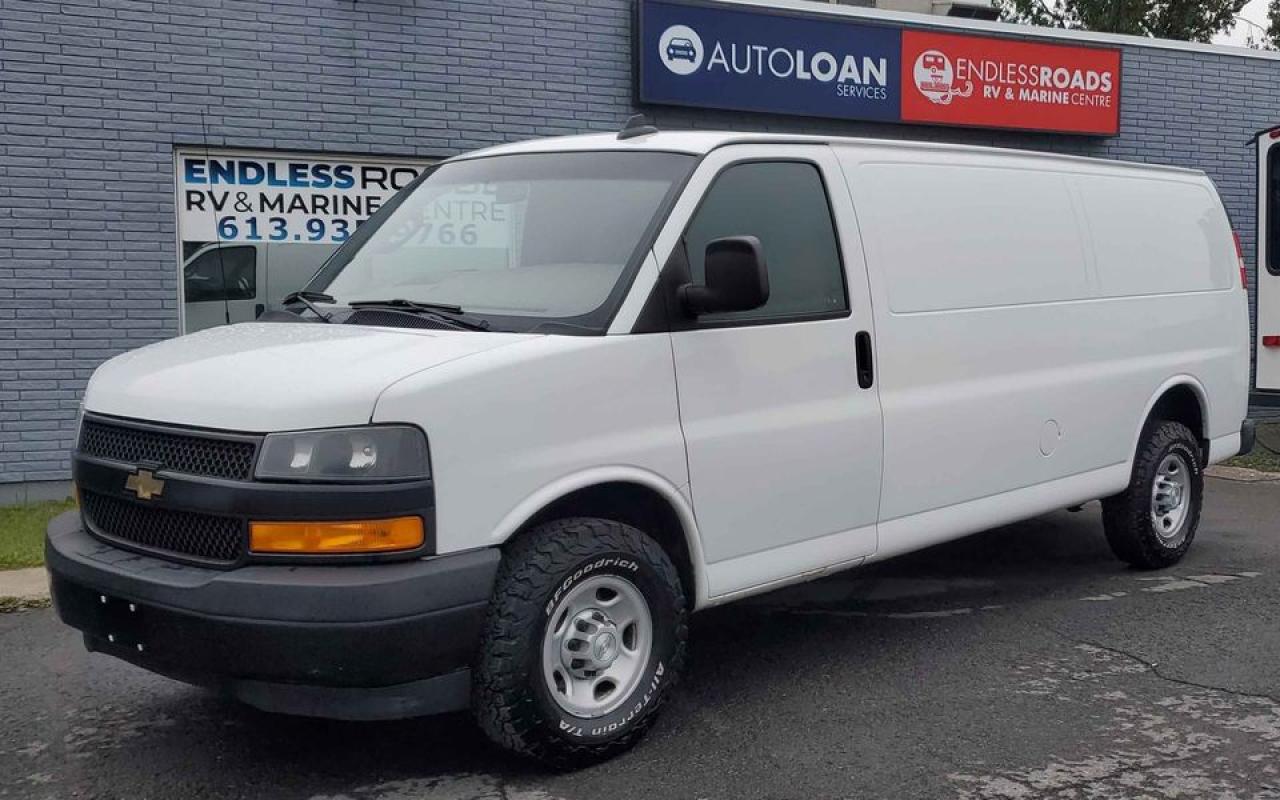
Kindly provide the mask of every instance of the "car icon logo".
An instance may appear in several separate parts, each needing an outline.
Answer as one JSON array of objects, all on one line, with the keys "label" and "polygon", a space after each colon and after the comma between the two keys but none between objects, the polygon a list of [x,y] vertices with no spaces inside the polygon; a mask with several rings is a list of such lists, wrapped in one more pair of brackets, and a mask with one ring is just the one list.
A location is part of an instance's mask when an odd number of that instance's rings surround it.
[{"label": "car icon logo", "polygon": [[692,41],[686,38],[674,38],[668,43],[666,51],[668,60],[685,60],[696,64],[697,56],[697,51]]},{"label": "car icon logo", "polygon": [[686,25],[672,25],[663,31],[657,42],[659,56],[665,68],[676,75],[685,76],[691,75],[698,71],[704,60],[704,48],[702,40],[696,31]]}]

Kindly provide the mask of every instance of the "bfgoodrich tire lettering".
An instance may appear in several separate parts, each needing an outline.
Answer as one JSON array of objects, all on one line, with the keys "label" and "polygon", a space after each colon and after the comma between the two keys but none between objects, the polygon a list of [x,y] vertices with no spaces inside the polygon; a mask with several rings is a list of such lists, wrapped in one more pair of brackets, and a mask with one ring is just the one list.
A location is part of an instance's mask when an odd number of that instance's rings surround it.
[{"label": "bfgoodrich tire lettering", "polygon": [[[1138,568],[1155,569],[1173,565],[1182,559],[1194,539],[1201,511],[1203,487],[1202,454],[1198,441],[1186,426],[1178,422],[1160,420],[1152,423],[1145,432],[1136,454],[1129,486],[1124,492],[1103,500],[1103,525],[1109,545],[1118,558]],[[1177,493],[1169,494],[1174,486]]]},{"label": "bfgoodrich tire lettering", "polygon": [[[651,724],[683,667],[687,629],[686,601],[676,569],[662,549],[639,530],[617,522],[592,518],[572,518],[545,523],[522,536],[505,552],[484,628],[473,691],[473,710],[482,729],[498,744],[557,767],[581,766],[609,758],[633,745]],[[563,624],[563,604],[575,589],[605,576],[605,585],[634,587],[643,598],[651,628],[643,667],[620,702],[601,704],[602,713],[593,717],[570,713],[554,695],[555,679],[549,678],[544,663],[547,627]]]}]

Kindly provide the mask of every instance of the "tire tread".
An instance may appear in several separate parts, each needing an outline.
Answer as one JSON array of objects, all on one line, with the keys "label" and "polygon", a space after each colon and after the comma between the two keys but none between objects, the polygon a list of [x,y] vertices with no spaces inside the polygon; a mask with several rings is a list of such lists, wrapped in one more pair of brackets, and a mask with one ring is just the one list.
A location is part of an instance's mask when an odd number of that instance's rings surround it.
[{"label": "tire tread", "polygon": [[[1196,456],[1200,455],[1199,443],[1189,428],[1179,422],[1168,420],[1155,420],[1144,434],[1136,454],[1129,484],[1124,491],[1102,501],[1104,531],[1110,548],[1119,559],[1139,569],[1158,569],[1177,563],[1189,548],[1197,529],[1202,505],[1200,491],[1193,489],[1187,538],[1176,551],[1161,547],[1154,537],[1149,518],[1149,483],[1161,460],[1170,447],[1178,443],[1188,446]],[[1190,467],[1199,471],[1199,461]]]},{"label": "tire tread", "polygon": [[[687,636],[687,614],[684,594],[676,568],[659,545],[634,527],[610,520],[578,517],[555,520],[539,526],[513,542],[505,551],[483,629],[482,647],[473,679],[473,711],[482,730],[501,746],[559,768],[583,766],[610,758],[633,745],[645,733],[682,670]],[[622,552],[645,560],[677,599],[676,646],[667,668],[671,676],[668,686],[623,736],[601,743],[574,743],[548,733],[528,687],[529,681],[542,679],[528,674],[528,646],[520,633],[540,629],[545,599],[567,567],[606,551]]]}]

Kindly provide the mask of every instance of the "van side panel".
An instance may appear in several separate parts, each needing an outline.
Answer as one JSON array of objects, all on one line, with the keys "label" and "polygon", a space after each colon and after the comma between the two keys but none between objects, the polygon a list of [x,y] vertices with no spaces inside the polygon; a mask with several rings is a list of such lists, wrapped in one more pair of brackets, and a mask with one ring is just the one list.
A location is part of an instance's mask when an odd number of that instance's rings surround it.
[{"label": "van side panel", "polygon": [[[689,482],[683,435],[680,427],[670,341],[667,333],[618,336],[543,336],[420,371],[393,384],[381,394],[373,413],[371,422],[412,422],[426,431],[436,492],[437,550],[442,554],[502,543],[523,520],[516,518],[590,482],[622,479],[628,474],[640,476],[634,482],[663,487],[663,494],[674,497]],[[696,556],[700,551],[694,542],[689,548]]]},{"label": "van side panel", "polygon": [[954,164],[873,163],[861,165],[854,180],[859,191],[876,199],[858,212],[867,218],[869,232],[876,240],[879,259],[893,267],[884,271],[889,307],[894,314],[999,306],[1063,299],[1083,299],[1091,296],[1082,240],[1075,222],[1067,175],[1048,172],[1013,173],[1006,167]]},{"label": "van side panel", "polygon": [[1118,297],[1160,293],[1231,289],[1237,264],[1229,223],[1219,200],[1210,187],[1185,180],[1082,175],[1072,178],[1078,190],[1095,257],[1099,297]]},{"label": "van side panel", "polygon": [[[851,188],[866,251],[878,335],[877,350],[885,443],[881,549],[897,550],[889,534],[911,535],[908,526],[884,527],[887,522],[1032,487],[1038,508],[1018,506],[1021,517],[1077,502],[1084,485],[1097,497],[1123,490],[1142,418],[1157,389],[1174,376],[1191,376],[1207,389],[1209,438],[1237,432],[1244,414],[1247,374],[1247,309],[1239,290],[1220,289],[1224,240],[1231,248],[1226,220],[1187,197],[1204,196],[1207,178],[1158,172],[1159,180],[1182,181],[1181,201],[1160,206],[1154,217],[1126,220],[1123,204],[1095,210],[1111,216],[1095,243],[1076,178],[1095,175],[1122,183],[1145,181],[1146,171],[1104,164],[1071,164],[1027,154],[941,153],[907,147],[895,151],[851,145],[836,148]],[[1170,275],[1148,263],[1126,273],[1125,264],[1144,255],[1140,244],[1124,236],[1151,237],[1153,224],[1143,219],[1161,219],[1168,228],[1208,229],[1198,261],[1187,257]],[[1149,294],[1104,298],[1103,283],[1116,293],[1150,288]],[[922,532],[921,543],[948,537]],[[937,515],[919,518],[936,528]],[[1143,187],[1137,194],[1164,197]]]}]

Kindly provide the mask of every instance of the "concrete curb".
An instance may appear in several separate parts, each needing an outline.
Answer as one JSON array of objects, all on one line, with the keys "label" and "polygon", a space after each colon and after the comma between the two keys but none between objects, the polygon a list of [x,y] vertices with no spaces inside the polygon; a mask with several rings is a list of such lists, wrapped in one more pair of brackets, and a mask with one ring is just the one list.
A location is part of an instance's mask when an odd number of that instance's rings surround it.
[{"label": "concrete curb", "polygon": [[48,573],[42,566],[34,568],[0,571],[0,613],[31,608],[47,607],[50,601]]},{"label": "concrete curb", "polygon": [[1209,477],[1241,482],[1256,483],[1271,483],[1280,482],[1280,473],[1262,471],[1249,468],[1219,465],[1215,465],[1205,469],[1205,475]]}]

